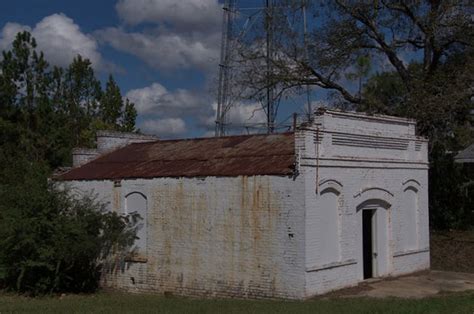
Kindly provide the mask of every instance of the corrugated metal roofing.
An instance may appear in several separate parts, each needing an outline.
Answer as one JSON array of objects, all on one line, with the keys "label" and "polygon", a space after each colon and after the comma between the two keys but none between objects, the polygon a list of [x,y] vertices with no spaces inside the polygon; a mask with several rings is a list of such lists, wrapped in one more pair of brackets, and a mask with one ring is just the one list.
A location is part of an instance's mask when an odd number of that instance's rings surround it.
[{"label": "corrugated metal roofing", "polygon": [[295,160],[294,133],[285,133],[283,134],[232,136],[227,137],[178,140],[167,140],[144,143],[131,144],[94,160],[57,177],[58,180],[90,180],[167,177],[225,176],[252,175],[292,175]]}]

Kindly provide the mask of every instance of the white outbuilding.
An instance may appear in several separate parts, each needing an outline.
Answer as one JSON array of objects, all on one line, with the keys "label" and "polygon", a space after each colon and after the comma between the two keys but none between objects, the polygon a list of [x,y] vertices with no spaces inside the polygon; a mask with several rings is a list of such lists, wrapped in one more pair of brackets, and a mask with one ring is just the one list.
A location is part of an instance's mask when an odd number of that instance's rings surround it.
[{"label": "white outbuilding", "polygon": [[415,121],[400,118],[318,109],[312,121],[299,126],[291,133],[177,140],[160,140],[132,135],[129,142],[124,134],[117,141],[109,134],[110,141],[98,141],[98,151],[106,147],[109,152],[101,155],[88,151],[84,160],[76,150],[76,159],[84,163],[57,178],[78,193],[96,193],[101,201],[108,202],[110,210],[122,213],[138,212],[142,218],[134,255],[112,261],[103,277],[103,286],[135,292],[151,292],[198,296],[302,299],[333,290],[355,285],[369,278],[401,275],[429,268],[428,174],[427,141],[415,135]]}]

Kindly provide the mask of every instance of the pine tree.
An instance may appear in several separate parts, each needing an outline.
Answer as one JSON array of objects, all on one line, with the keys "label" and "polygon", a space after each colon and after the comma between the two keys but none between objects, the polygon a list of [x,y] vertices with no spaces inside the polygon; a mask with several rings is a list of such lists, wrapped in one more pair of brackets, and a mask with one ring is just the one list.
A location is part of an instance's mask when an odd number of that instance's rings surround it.
[{"label": "pine tree", "polygon": [[126,99],[124,109],[122,113],[121,120],[121,130],[127,132],[134,132],[135,130],[135,125],[137,114],[137,112],[134,106],[135,105],[128,100],[130,99]]},{"label": "pine tree", "polygon": [[106,84],[106,88],[104,93],[101,99],[100,106],[101,119],[105,123],[109,125],[113,128],[118,128],[119,119],[121,115],[121,111],[123,106],[123,101],[120,89],[111,75],[110,75],[108,80]]},{"label": "pine tree", "polygon": [[94,143],[94,136],[87,131],[94,119],[98,114],[98,106],[102,93],[100,81],[96,77],[91,63],[88,59],[84,59],[80,56],[77,56],[65,72],[63,94],[63,98],[65,102],[65,111],[68,117],[69,130],[72,132],[74,146],[92,146]]},{"label": "pine tree", "polygon": [[135,130],[136,111],[132,102],[123,101],[119,87],[111,75],[103,92],[101,82],[97,79],[90,61],[78,55],[66,69],[49,66],[42,53],[36,50],[36,40],[27,32],[20,32],[16,37],[10,50],[3,52],[3,57],[0,61],[0,139],[0,153],[22,151],[31,160],[45,162],[52,168],[70,164],[72,147],[94,147],[96,131],[105,129],[131,131]]},{"label": "pine tree", "polygon": [[41,160],[44,156],[49,147],[41,140],[43,135],[48,132],[43,127],[42,121],[46,121],[51,119],[50,103],[48,95],[49,77],[47,70],[49,66],[42,53],[36,51],[36,40],[27,32],[19,32],[12,44],[12,49],[3,53],[3,60],[0,61],[0,117],[12,123],[18,135],[16,142],[18,149],[29,151],[30,158],[34,160]]}]

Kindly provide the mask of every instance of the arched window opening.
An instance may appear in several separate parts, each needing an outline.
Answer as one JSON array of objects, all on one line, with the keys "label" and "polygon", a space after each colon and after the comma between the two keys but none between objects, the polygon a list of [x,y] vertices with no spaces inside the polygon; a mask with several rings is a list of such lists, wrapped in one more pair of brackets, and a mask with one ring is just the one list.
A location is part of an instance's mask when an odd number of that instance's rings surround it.
[{"label": "arched window opening", "polygon": [[333,188],[327,188],[321,192],[319,198],[319,212],[318,233],[318,238],[320,253],[320,263],[325,264],[339,261],[340,257],[339,220],[340,220],[339,205],[339,192]]},{"label": "arched window opening", "polygon": [[147,201],[146,197],[142,193],[136,192],[132,192],[126,196],[125,205],[125,212],[128,214],[136,214],[137,220],[136,226],[137,230],[137,238],[134,243],[133,252],[136,255],[146,255],[147,241]]},{"label": "arched window opening", "polygon": [[400,241],[399,246],[399,250],[402,251],[417,249],[418,247],[418,191],[416,188],[409,186],[404,191],[399,215],[400,219],[399,223],[400,225],[400,232],[399,237]]}]

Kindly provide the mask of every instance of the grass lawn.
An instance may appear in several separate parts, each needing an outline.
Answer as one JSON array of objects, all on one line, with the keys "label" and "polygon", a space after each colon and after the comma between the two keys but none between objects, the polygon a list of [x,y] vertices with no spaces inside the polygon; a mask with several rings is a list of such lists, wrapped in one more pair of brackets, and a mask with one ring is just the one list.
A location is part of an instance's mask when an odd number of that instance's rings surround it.
[{"label": "grass lawn", "polygon": [[[237,313],[381,313],[463,313],[474,314],[474,291],[464,293],[446,294],[421,300],[397,299],[341,298],[343,297],[317,298],[306,301],[276,301],[195,299],[174,297],[168,298],[157,295],[138,295],[115,292],[102,292],[91,295],[68,295],[62,298],[55,296],[36,298],[23,297],[12,294],[0,294],[0,314],[11,313],[222,313],[226,314]],[[474,272],[474,231],[452,231],[450,232],[431,232],[431,251],[432,269],[467,272]]]},{"label": "grass lawn", "polygon": [[346,298],[318,299],[304,301],[272,301],[238,300],[203,300],[184,298],[167,298],[150,295],[134,295],[114,292],[110,293],[103,292],[93,295],[72,295],[61,298],[55,297],[29,298],[10,295],[0,295],[0,313],[127,313],[272,313],[406,313],[474,313],[474,292],[445,295],[420,300],[392,299]]}]

